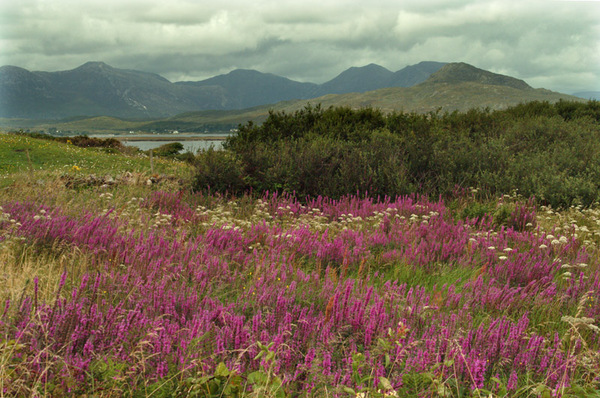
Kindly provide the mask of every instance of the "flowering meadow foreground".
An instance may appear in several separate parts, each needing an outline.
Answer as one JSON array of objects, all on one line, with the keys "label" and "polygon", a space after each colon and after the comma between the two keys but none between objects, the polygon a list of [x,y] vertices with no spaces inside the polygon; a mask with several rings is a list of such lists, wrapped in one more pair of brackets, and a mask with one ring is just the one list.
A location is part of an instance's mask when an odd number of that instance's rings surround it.
[{"label": "flowering meadow foreground", "polygon": [[2,197],[0,213],[0,277],[2,305],[0,309],[0,396],[198,396],[297,396],[504,397],[597,396],[600,386],[600,265],[597,243],[600,239],[600,210],[575,208],[560,212],[537,207],[519,197],[503,197],[497,202],[507,215],[502,225],[490,217],[478,221],[459,216],[458,209],[474,203],[469,190],[451,203],[414,197],[317,199],[302,204],[291,197],[266,194],[260,199],[245,197],[229,200],[214,196],[148,189],[136,198],[127,190],[95,187],[68,195],[87,195],[86,201],[59,200],[52,189],[25,198]]}]

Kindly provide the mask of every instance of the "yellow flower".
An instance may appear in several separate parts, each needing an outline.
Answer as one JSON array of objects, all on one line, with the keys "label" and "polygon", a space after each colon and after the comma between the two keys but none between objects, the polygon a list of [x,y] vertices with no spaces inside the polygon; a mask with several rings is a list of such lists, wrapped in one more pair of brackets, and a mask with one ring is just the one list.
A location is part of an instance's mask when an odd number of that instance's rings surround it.
[{"label": "yellow flower", "polygon": [[79,166],[75,165],[73,165],[72,168],[73,171],[80,171],[81,169]]},{"label": "yellow flower", "polygon": [[66,143],[68,144],[72,144],[72,141],[71,140],[67,140]]}]

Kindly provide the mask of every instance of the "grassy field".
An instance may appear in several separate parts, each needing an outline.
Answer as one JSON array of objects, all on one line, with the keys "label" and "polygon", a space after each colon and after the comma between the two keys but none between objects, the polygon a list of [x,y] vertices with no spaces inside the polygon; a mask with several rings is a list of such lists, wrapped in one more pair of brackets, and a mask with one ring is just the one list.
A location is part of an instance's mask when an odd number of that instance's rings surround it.
[{"label": "grassy field", "polygon": [[227,198],[217,195],[189,192],[193,169],[184,163],[144,157],[10,135],[0,135],[0,396],[189,397],[600,397],[600,208],[572,207],[558,211],[514,194],[480,201],[474,189],[464,189],[445,201],[413,196],[393,198],[346,197],[336,200],[321,197],[301,203],[289,195],[265,194]]},{"label": "grassy field", "polygon": [[48,175],[62,175],[74,177],[88,176],[92,174],[99,176],[111,176],[115,178],[126,172],[140,174],[166,174],[184,177],[190,175],[191,168],[159,158],[153,159],[152,165],[148,156],[135,154],[133,147],[130,155],[108,148],[83,148],[72,145],[55,142],[47,140],[35,139],[22,135],[0,134],[0,187],[6,187],[13,183],[24,174],[47,176]]}]

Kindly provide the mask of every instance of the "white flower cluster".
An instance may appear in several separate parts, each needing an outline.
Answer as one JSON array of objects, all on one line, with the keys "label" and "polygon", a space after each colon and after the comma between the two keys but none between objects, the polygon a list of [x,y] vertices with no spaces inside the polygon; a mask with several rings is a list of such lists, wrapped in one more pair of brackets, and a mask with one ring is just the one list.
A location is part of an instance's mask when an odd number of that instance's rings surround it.
[{"label": "white flower cluster", "polygon": [[550,244],[555,245],[568,243],[572,239],[579,239],[585,246],[600,246],[600,206],[597,202],[594,207],[584,209],[581,205],[573,206],[563,211],[558,211],[554,210],[549,206],[542,206],[538,218],[538,224],[543,224],[542,221],[546,220],[545,224],[550,225],[555,233],[562,233],[562,236],[555,238],[551,235]]},{"label": "white flower cluster", "polygon": [[597,333],[600,332],[600,328],[594,324],[595,318],[583,317],[562,316],[560,320],[570,324],[574,327],[582,326],[587,328]]},{"label": "white flower cluster", "polygon": [[7,221],[11,220],[10,219],[10,215],[9,213],[5,213],[1,205],[0,207],[0,222]]},{"label": "white flower cluster", "polygon": [[20,227],[22,224],[11,217],[9,213],[5,212],[3,208],[0,205],[0,223],[6,222],[10,223],[2,229],[0,229],[0,236],[6,237],[6,239],[0,241],[0,249],[7,246],[11,240],[17,239],[24,240],[24,238],[18,238],[10,239],[12,229]]},{"label": "white flower cluster", "polygon": [[47,215],[47,211],[43,209],[41,209],[38,214],[33,217],[34,220],[50,220],[51,218],[51,217],[48,213]]},{"label": "white flower cluster", "polygon": [[164,214],[159,211],[153,215],[153,219],[154,219],[152,226],[153,228],[157,228],[163,225],[168,225],[172,223],[172,215],[170,214]]}]

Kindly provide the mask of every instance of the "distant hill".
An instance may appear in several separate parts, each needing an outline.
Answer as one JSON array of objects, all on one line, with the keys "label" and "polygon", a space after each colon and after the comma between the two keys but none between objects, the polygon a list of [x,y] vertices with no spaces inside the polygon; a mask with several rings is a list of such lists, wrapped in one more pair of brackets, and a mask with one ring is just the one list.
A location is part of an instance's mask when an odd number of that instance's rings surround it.
[{"label": "distant hill", "polygon": [[482,84],[515,88],[519,90],[530,90],[533,88],[523,81],[509,76],[493,73],[462,62],[460,63],[453,63],[446,65],[436,72],[431,75],[426,81],[431,84],[436,83],[449,83],[454,84],[468,82],[473,82]]},{"label": "distant hill", "polygon": [[431,74],[435,73],[441,69],[447,63],[424,61],[414,65],[410,65],[394,73],[390,81],[389,87],[410,87],[423,82],[427,80]]},{"label": "distant hill", "polygon": [[38,117],[43,118],[48,117],[52,117],[58,109],[67,99],[62,93],[57,91],[48,77],[42,74],[33,73],[21,68],[13,66],[2,66],[0,69],[0,116],[16,118],[20,117],[25,118]]},{"label": "distant hill", "polygon": [[318,91],[319,95],[352,93],[362,93],[388,87],[409,87],[424,82],[431,74],[436,72],[446,64],[438,62],[429,62],[425,61],[415,65],[408,66],[396,72],[392,72],[384,67],[374,64],[370,64],[363,67],[353,67],[343,72],[335,78],[319,86]]},{"label": "distant hill", "polygon": [[393,87],[357,94],[328,95],[311,100],[312,103],[320,103],[324,106],[376,107],[388,112],[394,111],[427,112],[439,109],[446,111],[465,111],[472,108],[480,108],[501,109],[521,103],[533,101],[543,101],[556,102],[561,99],[578,101],[582,99],[576,97],[543,89],[534,89],[522,80],[486,71],[465,63],[449,63],[430,75],[426,81],[410,87]]},{"label": "distant hill", "polygon": [[[489,72],[464,63],[451,63],[441,67],[437,72],[430,74],[429,78],[422,83],[409,87],[389,87],[362,93],[330,94],[308,100],[288,101],[266,106],[220,114],[218,120],[222,123],[239,123],[243,121],[252,120],[259,123],[265,120],[270,110],[278,111],[293,112],[304,107],[309,103],[313,105],[320,104],[325,107],[334,106],[348,106],[354,108],[369,107],[378,108],[385,112],[401,111],[423,113],[440,110],[445,111],[465,111],[474,108],[502,109],[522,103],[534,101],[547,101],[553,103],[561,100],[584,101],[576,97],[543,89],[534,89],[521,80]],[[217,120],[207,116],[206,112],[191,112],[184,115],[179,115],[169,119],[173,122],[186,122],[188,127],[195,123],[202,124]]]},{"label": "distant hill", "polygon": [[365,92],[385,87],[408,86],[422,81],[444,64],[438,63],[421,63],[394,73],[380,66],[373,64],[358,68],[351,68],[326,83],[320,84],[298,82],[276,75],[250,70],[237,70],[198,82],[181,82],[173,83],[156,74],[139,71],[114,68],[102,62],[89,62],[75,69],[57,72],[31,72],[15,66],[4,66],[0,68],[0,118],[57,119],[75,116],[108,116],[133,119],[164,118],[188,111],[241,109],[288,100],[313,98],[331,93]]},{"label": "distant hill", "polygon": [[[222,129],[227,130],[250,120],[259,123],[265,120],[271,110],[278,111],[293,112],[304,107],[309,103],[313,105],[320,104],[325,107],[334,106],[348,106],[353,108],[370,107],[378,108],[385,112],[403,111],[423,113],[440,110],[445,111],[464,111],[474,108],[502,109],[522,103],[533,101],[541,101],[556,102],[560,100],[585,101],[580,98],[543,89],[534,89],[521,80],[483,70],[464,63],[454,63],[443,66],[422,83],[408,87],[390,87],[359,93],[329,94],[308,100],[291,100],[239,110],[212,110],[187,112],[167,118],[150,121],[129,122],[116,119],[80,119],[51,124],[36,124],[42,128],[53,126],[63,130],[72,130],[87,131],[99,130],[96,125],[106,126],[102,131],[125,131],[132,130],[153,131],[176,130],[184,132],[201,132],[205,130],[212,131]],[[407,76],[419,76],[421,68],[429,66],[419,64],[421,67],[412,67],[403,73]],[[354,73],[361,73],[360,67],[342,76],[345,80]],[[368,67],[375,70],[386,73],[377,68]],[[431,71],[438,65],[432,65]]]},{"label": "distant hill", "polygon": [[224,90],[218,86],[195,88],[175,85],[158,75],[139,71],[118,69],[101,62],[89,62],[73,70],[56,72],[29,72],[24,69],[10,66],[0,67],[0,117],[45,119],[61,118],[82,115],[104,115],[131,118],[165,117],[187,110],[194,110],[212,106],[216,102],[223,102]]},{"label": "distant hill", "polygon": [[331,80],[321,85],[318,91],[319,95],[332,94],[336,94],[352,92],[363,92],[370,91],[389,86],[393,72],[381,66],[374,64],[370,64],[363,67],[354,67],[350,68]]},{"label": "distant hill", "polygon": [[318,90],[319,85],[312,83],[304,83],[298,82],[272,74],[259,72],[254,70],[249,70],[237,69],[225,75],[221,75],[201,81],[195,82],[178,82],[174,85],[185,87],[218,87],[223,90],[224,96],[226,102],[206,109],[241,109],[261,105],[275,103],[287,99],[305,99],[314,97]]}]

